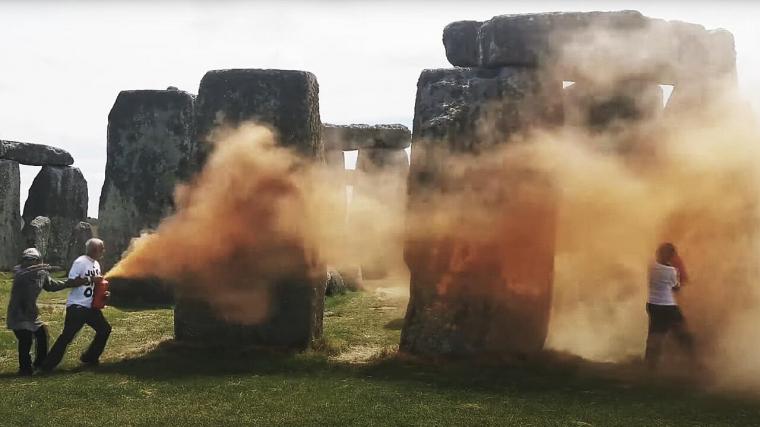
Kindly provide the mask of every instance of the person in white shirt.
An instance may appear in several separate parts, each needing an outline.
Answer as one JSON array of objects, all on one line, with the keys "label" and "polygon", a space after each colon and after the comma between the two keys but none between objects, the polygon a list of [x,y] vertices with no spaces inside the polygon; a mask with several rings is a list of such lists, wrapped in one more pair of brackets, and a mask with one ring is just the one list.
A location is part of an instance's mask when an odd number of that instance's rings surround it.
[{"label": "person in white shirt", "polygon": [[668,333],[672,332],[682,350],[693,360],[694,356],[694,340],[687,328],[685,320],[678,306],[674,293],[680,289],[679,270],[673,266],[675,260],[679,259],[675,246],[670,243],[664,243],[658,247],[656,254],[656,262],[651,265],[649,272],[649,282],[648,299],[646,308],[649,318],[649,324],[645,355],[645,359],[650,368],[656,368],[659,361],[664,343]]},{"label": "person in white shirt", "polygon": [[86,365],[97,365],[111,331],[111,326],[105,318],[101,310],[91,307],[95,284],[103,280],[98,260],[102,258],[105,248],[103,241],[99,239],[91,239],[86,242],[86,253],[75,260],[69,272],[69,279],[83,277],[88,279],[86,284],[72,289],[68,297],[66,305],[66,313],[63,330],[48,354],[42,366],[42,370],[49,372],[59,364],[68,346],[85,324],[94,329],[96,335],[89,347],[80,357],[80,361]]}]

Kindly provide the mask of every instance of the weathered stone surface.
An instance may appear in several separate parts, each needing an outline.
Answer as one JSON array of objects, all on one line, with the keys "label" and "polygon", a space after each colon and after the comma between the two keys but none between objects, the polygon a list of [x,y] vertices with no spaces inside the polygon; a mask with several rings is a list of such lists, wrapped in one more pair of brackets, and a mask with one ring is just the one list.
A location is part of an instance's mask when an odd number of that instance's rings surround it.
[{"label": "weathered stone surface", "polygon": [[16,265],[19,259],[21,242],[21,216],[19,211],[20,197],[20,180],[19,165],[17,162],[8,160],[0,160],[0,204],[0,269],[7,270]]},{"label": "weathered stone surface", "polygon": [[653,119],[660,116],[664,108],[663,103],[663,93],[661,87],[655,83],[637,80],[621,82],[610,87],[604,86],[600,87],[582,83],[577,83],[565,89],[565,124],[584,128],[595,131],[605,131],[609,132],[629,128],[631,124]]},{"label": "weathered stone surface", "polygon": [[171,285],[157,278],[140,279],[109,278],[109,288],[111,292],[111,296],[108,304],[117,307],[164,307],[170,305],[174,300],[173,289]]},{"label": "weathered stone surface", "polygon": [[348,290],[355,291],[359,291],[363,289],[362,277],[362,273],[360,267],[356,266],[341,266],[338,270],[344,283]]},{"label": "weathered stone surface", "polygon": [[[507,66],[524,66],[549,68],[564,80],[585,80],[603,78],[606,74],[618,77],[645,78],[657,82],[670,84],[696,78],[705,79],[735,75],[735,54],[733,38],[726,30],[709,31],[699,25],[648,18],[636,11],[612,12],[573,12],[503,15],[484,22],[476,29],[477,23],[473,21],[462,21],[449,24],[444,30],[444,45],[447,57],[455,66],[497,68]],[[472,54],[473,44],[477,44],[476,55]]]},{"label": "weathered stone surface", "polygon": [[479,55],[478,34],[479,30],[483,23],[479,21],[459,21],[448,24],[443,31],[443,42],[445,49],[447,59],[452,65],[466,67],[471,67],[479,65]]},{"label": "weathered stone surface", "polygon": [[358,150],[362,148],[374,148],[403,149],[409,147],[411,143],[411,133],[407,127],[399,124],[386,124],[374,125],[358,124],[344,125],[324,124],[323,129],[323,135],[324,145],[326,150]]},{"label": "weathered stone surface", "polygon": [[341,295],[346,293],[347,288],[340,274],[337,270],[328,270],[327,283],[325,293],[326,297],[327,296]]},{"label": "weathered stone surface", "polygon": [[70,167],[44,166],[35,178],[29,190],[29,194],[24,206],[23,218],[26,223],[39,216],[49,217],[51,224],[50,237],[47,250],[47,263],[67,267],[68,256],[72,243],[72,233],[79,222],[84,220],[87,216],[88,196],[87,182],[78,168]]},{"label": "weathered stone surface", "polygon": [[208,71],[201,81],[196,102],[197,133],[200,140],[207,138],[210,131],[216,126],[224,124],[235,125],[251,120],[271,127],[276,131],[280,145],[291,148],[307,157],[321,158],[323,153],[320,135],[321,127],[318,100],[319,89],[316,77],[312,73],[292,70],[233,69]]},{"label": "weathered stone surface", "polygon": [[237,324],[226,320],[222,314],[215,311],[203,300],[179,295],[175,295],[174,324],[175,336],[176,340],[236,347],[243,346],[265,346],[300,350],[308,348],[314,339],[321,337],[323,321],[326,275],[313,285],[302,280],[282,284],[272,288],[270,314],[265,322],[252,325]]},{"label": "weathered stone surface", "polygon": [[109,245],[103,263],[104,270],[108,270],[119,260],[133,238],[138,237],[143,230],[154,229],[162,219],[173,211],[173,194],[176,184],[189,178],[197,166],[197,144],[194,138],[193,96],[185,92],[174,90],[137,90],[120,92],[109,115],[106,172],[99,205],[99,219],[98,234]]},{"label": "weathered stone surface", "polygon": [[88,222],[80,221],[73,228],[71,236],[71,243],[69,249],[66,266],[70,266],[76,258],[86,253],[86,242],[90,239],[94,237],[92,227]]},{"label": "weathered stone surface", "polygon": [[30,222],[25,224],[22,231],[23,240],[25,248],[33,247],[38,249],[44,260],[46,259],[48,246],[50,237],[51,223],[49,218],[42,216],[38,216]]},{"label": "weathered stone surface", "polygon": [[0,159],[12,160],[25,165],[43,166],[47,165],[54,166],[67,166],[72,165],[74,161],[71,155],[66,151],[60,148],[39,144],[0,140]]},{"label": "weathered stone surface", "polygon": [[[500,161],[481,161],[462,168],[460,153],[484,153],[538,126],[545,128],[560,121],[562,82],[523,68],[494,69],[425,70],[419,79],[414,122],[414,135],[404,256],[411,274],[411,293],[400,344],[401,351],[425,355],[498,356],[535,352],[542,348],[547,333],[553,276],[555,214],[555,196],[551,185],[532,172],[529,165],[506,170]],[[450,227],[428,227],[431,212],[441,212],[445,208]]]},{"label": "weathered stone surface", "polygon": [[[292,149],[304,157],[320,161],[324,158],[321,139],[321,125],[319,113],[318,84],[314,74],[302,71],[245,69],[210,71],[202,79],[196,101],[196,128],[198,137],[203,141],[215,126],[225,124],[236,125],[249,120],[271,127],[277,135],[279,144]],[[297,262],[301,267],[282,272],[286,278],[267,285],[268,300],[266,318],[255,324],[237,324],[222,313],[212,310],[210,305],[202,299],[202,295],[175,294],[175,336],[179,340],[209,343],[223,343],[236,346],[267,346],[300,349],[308,347],[314,338],[321,336],[326,274],[314,278],[313,271],[326,272],[325,268],[316,268],[306,261],[311,259],[306,248],[296,245],[282,250],[294,252],[287,254],[304,262]],[[246,296],[261,287],[243,275],[235,285],[237,291]]]},{"label": "weathered stone surface", "polygon": [[584,13],[580,12],[507,15],[497,16],[488,21],[484,22],[478,33],[479,57],[478,65],[488,67],[517,66],[536,66],[552,59],[561,53],[563,44],[574,41],[573,34],[593,27],[594,31],[601,31],[611,29],[618,31],[628,31],[648,26],[648,19],[636,11],[623,11],[621,12],[598,12]]}]

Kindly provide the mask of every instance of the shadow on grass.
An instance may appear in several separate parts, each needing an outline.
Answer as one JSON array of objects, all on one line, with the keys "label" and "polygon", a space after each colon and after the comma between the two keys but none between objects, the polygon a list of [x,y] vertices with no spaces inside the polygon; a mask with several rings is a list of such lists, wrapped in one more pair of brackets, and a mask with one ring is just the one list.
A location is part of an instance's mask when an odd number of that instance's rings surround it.
[{"label": "shadow on grass", "polygon": [[384,325],[384,329],[391,330],[401,330],[403,327],[404,322],[404,318],[398,318],[390,321]]},{"label": "shadow on grass", "polygon": [[654,400],[673,397],[674,390],[681,395],[694,390],[695,382],[681,381],[675,382],[671,379],[652,377],[639,363],[613,364],[590,362],[577,357],[551,352],[545,352],[530,360],[468,362],[451,360],[439,361],[419,359],[401,354],[395,354],[363,364],[337,362],[329,359],[325,354],[313,351],[297,353],[255,349],[228,349],[190,346],[169,340],[160,344],[152,351],[140,357],[103,365],[97,371],[125,375],[149,380],[170,381],[189,377],[243,375],[286,375],[292,378],[319,376],[337,381],[346,378],[368,379],[434,387],[438,389],[465,390],[493,393],[511,392],[521,394],[558,394],[580,398],[593,396],[596,400],[618,399],[622,396],[635,395],[637,400]]}]

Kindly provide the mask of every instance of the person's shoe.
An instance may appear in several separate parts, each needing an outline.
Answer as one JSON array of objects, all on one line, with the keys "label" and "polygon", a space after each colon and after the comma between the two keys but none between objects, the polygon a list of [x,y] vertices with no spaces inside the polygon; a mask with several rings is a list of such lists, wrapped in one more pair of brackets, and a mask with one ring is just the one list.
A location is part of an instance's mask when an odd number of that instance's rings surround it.
[{"label": "person's shoe", "polygon": [[25,377],[32,376],[33,374],[33,369],[29,368],[30,369],[19,369],[18,374],[20,376]]},{"label": "person's shoe", "polygon": [[83,358],[80,358],[81,363],[86,367],[95,367],[99,366],[100,363],[99,360],[91,360]]}]

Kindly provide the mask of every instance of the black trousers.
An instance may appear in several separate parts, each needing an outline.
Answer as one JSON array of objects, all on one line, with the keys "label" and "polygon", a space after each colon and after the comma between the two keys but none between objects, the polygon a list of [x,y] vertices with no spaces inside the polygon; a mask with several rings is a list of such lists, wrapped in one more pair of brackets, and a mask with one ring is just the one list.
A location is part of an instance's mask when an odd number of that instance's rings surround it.
[{"label": "black trousers", "polygon": [[97,362],[104,349],[112,328],[103,315],[101,309],[96,309],[88,308],[76,305],[72,305],[66,308],[66,314],[63,331],[54,344],[46,358],[42,366],[43,370],[51,370],[60,363],[68,346],[85,324],[91,327],[95,332],[95,337],[90,345],[80,358],[81,361],[87,363],[93,363]]},{"label": "black trousers", "polygon": [[649,326],[645,358],[650,367],[655,367],[659,361],[667,334],[671,333],[682,350],[693,360],[695,356],[694,347],[694,341],[693,337],[686,326],[685,320],[678,306],[669,306],[663,305],[647,304],[646,309],[649,316]]},{"label": "black trousers", "polygon": [[[40,367],[47,356],[48,348],[48,331],[46,326],[42,325],[36,331],[22,330],[15,330],[13,331],[18,340],[18,347],[19,367],[21,372],[26,373],[31,373],[34,365],[34,367]],[[33,341],[36,341],[35,358],[33,365],[30,353]]]}]

